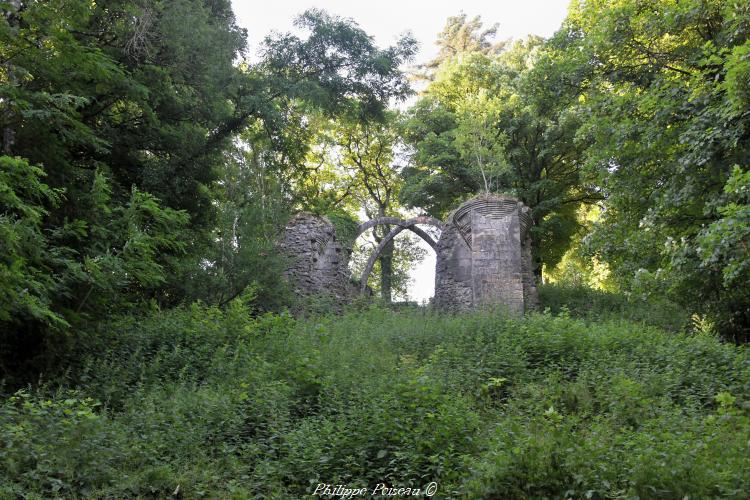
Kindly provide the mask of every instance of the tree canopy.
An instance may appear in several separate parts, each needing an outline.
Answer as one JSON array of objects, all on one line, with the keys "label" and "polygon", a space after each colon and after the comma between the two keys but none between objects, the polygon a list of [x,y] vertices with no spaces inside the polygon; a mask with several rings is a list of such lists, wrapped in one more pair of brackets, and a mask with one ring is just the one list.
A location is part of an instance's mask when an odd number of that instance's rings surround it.
[{"label": "tree canopy", "polygon": [[[554,36],[505,40],[500,26],[463,13],[447,18],[433,61],[415,61],[417,42],[408,34],[383,48],[354,21],[314,8],[298,15],[292,32],[267,35],[256,60],[248,58],[247,33],[234,16],[231,0],[0,0],[0,498],[279,498],[424,495],[449,498],[738,498],[750,491],[750,61],[750,2],[737,0],[572,0],[566,18]],[[493,238],[465,239],[445,219],[465,200],[482,196],[530,206],[534,275],[529,272],[527,239],[512,247]],[[478,310],[457,312],[409,302],[410,272],[426,251],[399,233],[407,227],[436,247],[460,248],[439,263],[444,293],[477,299],[485,286],[520,279],[497,304],[472,302]],[[505,307],[534,290],[542,308],[519,315]],[[508,229],[512,238],[527,226],[526,210]],[[518,256],[523,269],[497,269]],[[432,225],[429,233],[409,224]]]},{"label": "tree canopy", "polygon": [[[331,118],[358,110],[360,120],[381,120],[389,101],[409,95],[408,83],[398,66],[413,55],[416,42],[405,36],[392,47],[381,49],[355,23],[312,9],[297,20],[306,35],[280,35],[266,39],[263,59],[255,64],[243,62],[247,33],[237,25],[229,0],[183,0],[91,2],[80,0],[58,0],[50,2],[23,1],[4,4],[0,27],[0,114],[2,182],[0,320],[11,344],[24,337],[39,348],[38,335],[108,311],[153,302],[164,307],[199,298],[220,303],[258,281],[276,287],[260,275],[260,269],[280,269],[259,262],[251,249],[271,245],[275,230],[251,231],[257,218],[275,223],[300,200],[293,181],[311,143],[310,118],[317,114]],[[242,193],[230,194],[238,163],[231,154],[238,138],[248,146],[239,165],[253,164],[253,176],[280,181],[264,195],[277,197],[275,218],[268,203],[261,208],[247,181],[240,181]],[[238,231],[255,235],[237,238]]]},{"label": "tree canopy", "polygon": [[602,219],[588,239],[589,250],[608,263],[616,280],[624,289],[642,293],[665,291],[721,324],[721,329],[746,338],[750,321],[747,264],[747,228],[745,188],[749,141],[747,104],[748,40],[750,33],[750,7],[737,2],[618,2],[574,2],[566,23],[551,44],[557,48],[562,59],[576,61],[581,87],[578,109],[587,117],[581,129],[593,141],[582,157],[606,198]]},{"label": "tree canopy", "polygon": [[[443,217],[462,201],[483,191],[513,194],[531,208],[537,276],[574,257],[580,270],[591,262],[608,272],[607,287],[632,296],[669,296],[730,337],[744,340],[750,324],[748,186],[750,75],[750,7],[729,1],[575,1],[555,36],[503,42],[498,26],[464,14],[450,17],[437,37],[439,56],[426,65],[429,83],[407,109],[393,109],[412,94],[405,66],[416,55],[416,40],[405,35],[389,47],[379,47],[357,23],[314,8],[297,17],[295,32],[268,35],[256,63],[246,60],[246,34],[236,21],[229,0],[14,1],[2,3],[0,23],[0,278],[0,319],[9,346],[21,338],[40,338],[92,320],[108,311],[163,307],[199,300],[222,306],[241,296],[258,311],[283,308],[291,300],[280,276],[285,264],[272,248],[276,234],[292,211],[310,210],[353,225],[355,218],[411,212]],[[407,268],[420,254],[405,240],[382,253],[378,285],[387,301],[392,288],[403,292]]]},{"label": "tree canopy", "polygon": [[539,71],[559,70],[550,64],[541,39],[533,38],[513,44],[498,55],[487,55],[481,52],[467,52],[445,61],[422,97],[411,110],[405,125],[405,139],[413,148],[413,163],[404,171],[405,183],[401,198],[407,205],[422,207],[435,216],[443,216],[461,201],[480,191],[502,192],[516,196],[531,208],[536,225],[533,231],[539,271],[542,263],[552,266],[561,258],[576,227],[576,210],[581,203],[601,200],[599,189],[584,176],[581,152],[586,148],[586,140],[578,135],[581,119],[571,106],[578,96],[571,90],[558,87],[559,73],[539,75]]}]

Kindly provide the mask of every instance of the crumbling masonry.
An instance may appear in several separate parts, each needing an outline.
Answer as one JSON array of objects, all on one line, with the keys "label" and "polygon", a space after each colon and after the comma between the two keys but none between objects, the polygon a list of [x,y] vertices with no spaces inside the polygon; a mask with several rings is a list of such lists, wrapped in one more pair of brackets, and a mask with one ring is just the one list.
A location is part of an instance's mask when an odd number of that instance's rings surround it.
[{"label": "crumbling masonry", "polygon": [[284,274],[298,296],[327,295],[339,303],[347,303],[355,296],[356,290],[350,280],[348,265],[351,249],[343,248],[336,236],[334,227],[327,218],[307,213],[299,213],[292,218],[286,226],[278,245],[279,250],[288,257],[289,263]]},{"label": "crumbling masonry", "polygon": [[[404,230],[411,230],[434,248],[437,254],[434,305],[441,310],[458,311],[490,306],[503,305],[512,312],[519,313],[538,308],[538,298],[533,269],[530,230],[532,223],[529,208],[514,198],[496,195],[485,195],[467,201],[450,214],[444,223],[428,217],[419,217],[405,221],[390,217],[368,221],[360,225],[359,234],[376,225],[387,224],[394,227],[370,258],[361,279],[363,291],[375,260],[388,241]],[[285,274],[299,296],[327,295],[342,303],[349,302],[355,293],[349,276],[348,263],[351,249],[343,248],[336,238],[334,227],[326,218],[303,213],[295,216],[287,226],[278,247],[290,257],[290,264]],[[417,224],[434,226],[442,232],[436,243],[430,235],[418,228]]]}]

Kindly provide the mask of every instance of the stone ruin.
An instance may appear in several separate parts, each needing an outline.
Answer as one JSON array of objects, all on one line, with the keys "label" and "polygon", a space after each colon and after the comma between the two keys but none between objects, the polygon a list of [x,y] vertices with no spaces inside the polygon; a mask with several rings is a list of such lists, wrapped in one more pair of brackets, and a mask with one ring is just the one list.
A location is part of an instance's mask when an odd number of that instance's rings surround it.
[{"label": "stone ruin", "polygon": [[[538,297],[533,270],[530,229],[532,224],[529,208],[514,198],[497,195],[486,195],[477,197],[462,204],[443,222],[424,216],[406,220],[389,217],[371,220],[360,225],[358,235],[375,225],[387,224],[393,227],[372,254],[361,277],[361,292],[365,291],[368,278],[376,259],[387,243],[403,230],[410,230],[422,238],[435,250],[437,254],[434,304],[439,310],[458,311],[504,304],[511,312],[520,313],[538,308]],[[343,247],[337,239],[333,225],[326,218],[300,212],[287,225],[278,246],[291,260],[285,274],[298,296],[327,295],[339,303],[349,302],[357,292],[350,279],[348,265],[351,249]],[[442,232],[440,238],[436,241],[416,224],[434,226]]]},{"label": "stone ruin", "polygon": [[437,250],[434,305],[440,310],[463,310],[501,304],[513,312],[521,313],[538,307],[538,297],[533,270],[530,229],[532,224],[529,208],[514,198],[495,195],[488,195],[475,198],[464,203],[451,213],[444,224]]},{"label": "stone ruin", "polygon": [[277,246],[280,251],[289,258],[289,263],[285,271],[284,276],[292,286],[296,295],[302,297],[317,295],[329,296],[339,303],[347,303],[355,296],[356,290],[350,280],[350,272],[348,266],[351,249],[344,248],[337,239],[334,226],[327,218],[307,213],[299,213],[292,218],[287,225]]}]

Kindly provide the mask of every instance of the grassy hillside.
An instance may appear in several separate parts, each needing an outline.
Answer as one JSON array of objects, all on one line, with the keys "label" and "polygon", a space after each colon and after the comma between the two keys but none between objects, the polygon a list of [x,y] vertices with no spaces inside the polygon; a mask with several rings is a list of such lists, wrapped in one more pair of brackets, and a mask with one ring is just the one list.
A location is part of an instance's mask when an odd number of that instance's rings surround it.
[{"label": "grassy hillside", "polygon": [[375,308],[301,320],[275,315],[254,318],[237,305],[224,311],[196,306],[142,317],[111,321],[81,343],[60,380],[4,398],[0,407],[0,498],[109,497],[297,498],[312,493],[318,482],[374,488],[378,483],[420,488],[435,480],[439,486],[436,498],[612,497],[743,497],[750,489],[750,353],[704,334],[686,335],[625,321],[581,320],[562,315],[540,314],[517,320],[495,312],[448,317],[417,310],[390,311]]}]

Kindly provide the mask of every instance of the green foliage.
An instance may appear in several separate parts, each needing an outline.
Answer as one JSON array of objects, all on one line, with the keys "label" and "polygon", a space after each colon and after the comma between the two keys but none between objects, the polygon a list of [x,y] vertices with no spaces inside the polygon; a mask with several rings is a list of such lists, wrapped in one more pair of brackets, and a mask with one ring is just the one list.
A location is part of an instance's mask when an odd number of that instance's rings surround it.
[{"label": "green foliage", "polygon": [[359,223],[356,219],[347,213],[341,210],[327,213],[325,215],[335,228],[337,238],[343,247],[349,249],[353,247],[357,234]]},{"label": "green foliage", "polygon": [[[318,482],[374,487],[376,483],[421,486],[437,481],[441,498],[483,498],[543,496],[733,496],[747,490],[748,457],[743,448],[750,435],[750,363],[747,350],[722,343],[707,334],[688,336],[622,321],[581,321],[565,316],[535,315],[522,319],[485,312],[451,317],[414,309],[396,312],[367,307],[341,316],[311,316],[300,322],[287,315],[252,316],[239,300],[222,310],[197,305],[144,316],[115,318],[79,339],[64,374],[68,389],[54,389],[57,382],[4,397],[0,406],[0,494],[7,496],[85,496],[90,497],[167,496],[178,490],[184,497],[300,497],[310,494]],[[615,301],[599,299],[602,309]]]},{"label": "green foliage", "polygon": [[750,277],[750,250],[747,246],[748,236],[750,236],[750,172],[744,172],[736,165],[724,189],[726,198],[718,209],[722,218],[714,222],[703,231],[698,240],[701,247],[700,251],[703,267],[719,264],[722,268],[724,287],[730,287],[745,281]]},{"label": "green foliage", "polygon": [[[109,183],[97,170],[91,191],[92,208],[90,220],[65,221],[63,227],[51,229],[44,226],[45,217],[60,204],[66,193],[41,182],[45,172],[21,159],[2,156],[0,160],[0,200],[5,208],[0,215],[1,254],[0,323],[5,328],[0,337],[0,373],[11,380],[32,376],[26,362],[36,363],[37,370],[54,359],[57,344],[64,350],[64,336],[46,346],[44,332],[62,333],[86,313],[111,308],[123,311],[143,302],[144,298],[155,293],[175,268],[174,256],[183,252],[182,232],[189,218],[184,212],[162,207],[154,197],[133,188],[129,199],[122,205],[111,203]],[[37,357],[44,358],[44,363],[33,360]]]},{"label": "green foliage", "polygon": [[[361,105],[340,120],[322,120],[316,124],[318,131],[303,170],[304,176],[297,184],[297,191],[302,195],[300,203],[302,209],[321,214],[348,213],[350,218],[363,216],[369,219],[387,216],[406,218],[398,199],[403,184],[396,158],[401,145],[398,131],[399,113],[392,111],[386,112],[381,120],[363,117]],[[410,266],[422,259],[423,253],[412,238],[401,237],[384,246],[370,276],[369,286],[388,303],[394,295],[404,297],[409,280],[408,271]],[[354,275],[361,275],[371,250],[376,248],[394,226],[378,225],[358,242],[349,241],[352,229],[342,228],[346,247],[353,249]]]},{"label": "green foliage", "polygon": [[750,291],[745,286],[750,280],[750,249],[747,244],[750,240],[750,173],[735,166],[724,188],[724,195],[717,199],[717,210],[719,218],[700,231],[697,238],[697,250],[701,268],[715,272],[721,270],[724,300],[731,304],[711,304],[709,311],[723,323],[718,326],[723,330],[733,332],[737,340],[747,339],[749,318],[747,310],[742,310],[744,304],[750,303]]},{"label": "green foliage", "polygon": [[0,258],[0,366],[3,376],[31,380],[54,358],[54,347],[65,343],[81,324],[149,303],[163,308],[198,299],[224,306],[237,296],[257,310],[279,310],[291,301],[280,277],[285,264],[272,245],[287,213],[299,200],[294,181],[310,143],[309,119],[316,114],[328,119],[356,108],[363,119],[381,116],[388,99],[405,97],[409,86],[398,66],[414,54],[414,42],[406,36],[395,47],[380,49],[352,22],[311,10],[299,19],[310,35],[304,39],[290,35],[267,39],[263,61],[254,65],[236,63],[244,57],[246,33],[236,24],[229,0],[117,0],[113,1],[57,0],[50,2],[5,2],[0,20],[0,153],[2,157],[2,200]]},{"label": "green foliage", "polygon": [[156,2],[59,0],[50,2],[4,2],[0,26],[0,129],[4,202],[2,255],[4,279],[0,317],[0,367],[4,376],[24,378],[45,369],[43,361],[74,330],[71,326],[154,299],[163,304],[180,300],[170,285],[183,257],[196,247],[192,243],[206,237],[213,213],[206,186],[213,181],[220,141],[211,135],[231,114],[231,100],[240,72],[233,66],[244,45],[244,32],[235,25],[228,1],[174,0]]},{"label": "green foliage", "polygon": [[549,284],[538,286],[541,307],[556,315],[560,314],[592,321],[616,320],[627,321],[657,327],[667,331],[676,332],[686,331],[690,325],[690,313],[678,304],[663,297],[631,295],[593,289],[584,285]]},{"label": "green foliage", "polygon": [[589,184],[582,172],[581,152],[586,148],[586,136],[577,136],[582,118],[570,107],[577,97],[574,88],[560,84],[566,69],[556,63],[539,38],[532,37],[508,47],[498,55],[490,56],[477,51],[461,53],[443,62],[434,80],[410,112],[404,126],[405,141],[413,148],[412,164],[402,172],[406,182],[400,196],[405,205],[420,207],[437,216],[445,215],[461,201],[482,191],[506,193],[518,197],[532,209],[532,217],[536,224],[532,234],[537,265],[554,266],[561,258],[577,229],[576,212],[581,203],[601,199],[595,187]]},{"label": "green foliage", "polygon": [[[579,115],[586,117],[579,133],[592,141],[584,156],[589,170],[598,176],[597,182],[606,198],[606,211],[587,241],[591,253],[607,263],[621,289],[638,293],[670,294],[698,314],[708,315],[725,335],[739,341],[746,338],[748,329],[748,294],[745,286],[730,282],[735,269],[740,279],[747,255],[742,246],[746,238],[740,209],[738,220],[727,211],[733,202],[738,208],[747,203],[725,189],[730,178],[739,179],[732,165],[744,166],[748,155],[747,72],[747,42],[750,35],[750,11],[745,3],[716,1],[654,2],[647,5],[636,0],[613,1],[574,2],[563,28],[553,39],[557,57],[568,67],[580,92]],[[728,246],[739,252],[728,258]]]},{"label": "green foliage", "polygon": [[183,283],[175,285],[181,288],[181,294],[196,298],[210,304],[224,306],[236,298],[241,298],[247,306],[258,311],[279,310],[290,303],[289,289],[280,277],[287,263],[283,255],[278,254],[275,244],[279,234],[289,219],[289,208],[283,197],[280,184],[261,157],[265,147],[254,135],[254,129],[241,134],[242,143],[227,154],[214,195],[217,216],[211,243],[200,249],[192,260],[185,262],[181,277],[190,277]]},{"label": "green foliage", "polygon": [[[109,463],[119,461],[118,450],[111,445],[121,436],[121,430],[110,425],[98,402],[75,391],[61,391],[49,398],[43,398],[23,390],[7,398],[2,404],[2,429],[0,433],[4,443],[0,473],[7,477],[18,477],[16,484],[5,481],[0,493],[8,496],[29,494],[17,485],[35,483],[41,486],[36,489],[38,495],[59,496],[74,496],[91,494],[90,484],[106,484],[116,479],[116,472]],[[44,428],[44,432],[37,432],[40,427]],[[105,466],[96,466],[97,461]]]},{"label": "green foliage", "polygon": [[43,232],[42,222],[48,207],[60,202],[61,193],[51,188],[41,180],[45,175],[42,169],[30,165],[23,159],[0,156],[0,204],[3,208],[0,214],[0,316],[0,322],[36,320],[60,326],[68,324],[64,318],[50,308],[51,297],[59,291],[58,284],[48,267],[48,242]]},{"label": "green foliage", "polygon": [[165,281],[172,264],[169,257],[182,251],[181,232],[189,218],[185,213],[161,207],[155,198],[134,188],[125,205],[110,204],[110,188],[104,176],[97,172],[92,189],[93,215],[91,220],[66,221],[62,227],[51,229],[45,226],[44,222],[50,211],[58,207],[66,195],[61,189],[53,189],[43,182],[44,171],[21,159],[2,156],[0,160],[0,200],[4,208],[0,218],[0,253],[3,259],[0,268],[3,283],[0,304],[0,321],[7,328],[1,341],[4,347],[0,362],[5,376],[12,375],[14,370],[4,364],[24,353],[17,351],[17,337],[38,327],[60,329],[67,327],[83,310],[99,310],[104,307],[126,308],[148,291],[152,291]]},{"label": "green foliage", "polygon": [[435,70],[444,62],[462,54],[471,52],[489,55],[499,53],[505,46],[505,42],[497,42],[493,41],[497,34],[499,24],[497,23],[485,29],[480,15],[469,19],[463,11],[460,15],[448,17],[444,28],[438,35],[436,44],[439,48],[439,52],[435,59],[426,64],[426,69]]},{"label": "green foliage", "polygon": [[285,91],[291,97],[317,102],[325,111],[338,113],[359,108],[364,116],[375,117],[382,116],[389,98],[404,99],[410,92],[408,81],[399,68],[401,64],[410,60],[416,51],[416,41],[410,36],[399,37],[396,45],[385,49],[380,49],[374,45],[372,39],[353,21],[330,15],[319,9],[310,9],[296,19],[295,26],[309,35],[304,40],[292,34],[274,35],[266,38],[266,56],[263,64],[265,69],[285,79]]},{"label": "green foliage", "polygon": [[[410,94],[401,66],[416,52],[410,36],[383,50],[354,22],[311,9],[296,21],[301,33],[268,36],[260,63],[235,65],[245,49],[245,32],[236,25],[229,0],[55,0],[44,2],[3,2],[0,36],[0,497],[140,497],[298,498],[310,494],[317,482],[372,487],[379,482],[420,487],[435,480],[441,497],[490,498],[547,497],[739,497],[749,490],[747,444],[750,440],[750,360],[748,350],[718,341],[714,328],[737,340],[747,340],[750,295],[748,132],[750,11],[743,2],[603,0],[574,1],[563,29],[547,42],[534,37],[508,47],[491,42],[496,30],[463,15],[449,19],[431,84],[402,123],[386,104]],[[547,312],[520,318],[489,311],[448,317],[416,307],[387,311],[361,303],[342,316],[331,316],[332,304],[321,302],[303,319],[273,313],[292,301],[280,277],[285,263],[273,245],[291,210],[304,206],[329,215],[345,245],[355,235],[352,214],[394,215],[399,201],[440,216],[480,190],[513,193],[533,209],[536,259],[553,267],[573,240],[610,269],[621,294],[549,285],[539,290]],[[410,259],[392,260],[391,248],[378,265],[385,298]],[[605,210],[588,235],[577,222],[580,203],[601,202]],[[402,135],[412,150],[412,164],[399,172],[392,167]]]},{"label": "green foliage", "polygon": [[[412,165],[404,170],[405,184],[400,196],[407,205],[423,207],[440,216],[479,190],[500,190],[519,197],[530,207],[536,224],[533,234],[537,263],[552,269],[561,259],[573,240],[580,238],[581,259],[607,265],[613,287],[638,295],[668,296],[709,320],[730,339],[746,341],[748,330],[746,196],[732,187],[744,180],[733,168],[747,169],[748,125],[750,9],[742,2],[603,0],[573,2],[562,28],[549,40],[531,40],[508,47],[492,57],[475,21],[452,17],[442,37],[457,42],[445,49],[436,75],[406,121],[404,136],[413,149]],[[575,215],[581,203],[600,202],[603,216],[583,235]]]},{"label": "green foliage", "polygon": [[750,103],[750,41],[746,41],[744,44],[735,46],[732,50],[732,54],[727,58],[726,65],[727,68],[725,84],[728,98],[737,111],[741,111],[747,108]]},{"label": "green foliage", "polygon": [[102,5],[80,0],[24,3],[17,13],[2,18],[4,68],[0,77],[0,90],[5,98],[2,127],[16,131],[4,140],[4,149],[42,166],[49,174],[49,182],[56,187],[66,187],[68,196],[64,209],[69,216],[84,217],[91,178],[87,173],[101,167],[109,169],[114,197],[127,197],[133,185],[160,198],[169,207],[188,210],[198,223],[209,203],[201,187],[214,179],[205,162],[217,163],[206,144],[211,131],[230,114],[227,104],[237,73],[232,63],[244,46],[244,33],[235,24],[228,2],[204,2],[200,0],[161,1],[145,4],[123,0]]}]

